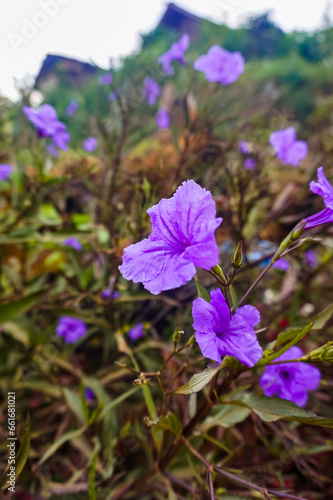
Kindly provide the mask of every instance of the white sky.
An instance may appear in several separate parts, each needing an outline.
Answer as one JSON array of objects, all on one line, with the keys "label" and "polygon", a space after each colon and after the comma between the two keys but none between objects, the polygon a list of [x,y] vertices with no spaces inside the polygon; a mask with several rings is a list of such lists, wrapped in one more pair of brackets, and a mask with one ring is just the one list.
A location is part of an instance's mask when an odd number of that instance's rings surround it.
[{"label": "white sky", "polygon": [[[86,61],[90,60],[107,69],[110,57],[126,55],[139,47],[138,33],[147,33],[156,26],[166,7],[168,0],[7,0],[0,19],[0,93],[15,99],[14,77],[21,79],[28,74],[35,76],[38,72],[42,61],[47,53],[55,53],[69,56]],[[303,0],[173,0],[176,4],[200,16],[209,18],[216,22],[227,21],[231,26],[236,26],[250,14],[256,14],[271,10],[274,21],[287,32],[294,29],[307,30],[314,30],[322,26],[323,14],[330,0],[317,0],[313,2]]]}]

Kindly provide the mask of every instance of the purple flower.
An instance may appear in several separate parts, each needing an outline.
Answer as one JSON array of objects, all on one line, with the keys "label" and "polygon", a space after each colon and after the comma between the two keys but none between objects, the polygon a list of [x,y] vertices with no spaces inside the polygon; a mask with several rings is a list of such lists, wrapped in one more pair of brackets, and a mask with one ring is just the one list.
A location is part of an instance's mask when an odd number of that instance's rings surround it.
[{"label": "purple flower", "polygon": [[168,111],[164,108],[160,108],[157,113],[155,118],[156,120],[156,122],[159,128],[164,129],[165,129],[169,128],[170,124],[170,117]]},{"label": "purple flower", "polygon": [[174,70],[171,64],[174,61],[176,61],[183,65],[187,64],[184,54],[189,47],[190,41],[190,36],[186,33],[182,35],[179,41],[173,43],[168,51],[159,57],[157,61],[158,63],[162,64],[163,71],[169,75],[174,74]]},{"label": "purple flower", "polygon": [[57,149],[53,143],[48,143],[46,147],[47,151],[54,157],[57,158],[59,157],[59,153]]},{"label": "purple flower", "polygon": [[194,66],[195,69],[204,73],[207,81],[212,82],[217,82],[226,85],[235,82],[244,71],[244,58],[240,52],[230,52],[217,45],[213,45],[208,51],[207,55],[202,55],[195,61]]},{"label": "purple flower", "polygon": [[289,262],[285,259],[284,258],[280,258],[274,263],[272,267],[284,271],[288,271],[288,270],[290,266]]},{"label": "purple flower", "polygon": [[120,296],[120,292],[118,291],[112,292],[108,289],[106,289],[101,292],[101,294],[102,298],[106,299],[106,300],[112,297],[114,299],[118,299]]},{"label": "purple flower", "polygon": [[116,91],[110,93],[108,98],[110,102],[114,102],[115,101],[121,96],[122,92],[121,88],[117,88]]},{"label": "purple flower", "polygon": [[71,100],[69,104],[66,109],[66,113],[68,116],[72,116],[76,111],[78,107],[78,102],[75,100]]},{"label": "purple flower", "polygon": [[246,158],[244,162],[244,168],[245,168],[249,170],[254,170],[256,166],[256,162],[254,158],[248,157],[250,158]]},{"label": "purple flower", "polygon": [[61,337],[64,337],[65,343],[74,343],[85,335],[87,331],[87,327],[83,321],[77,318],[72,317],[68,316],[62,316],[60,319],[58,324],[56,328],[56,334]]},{"label": "purple flower", "polygon": [[202,353],[205,357],[215,361],[221,364],[221,357],[227,355],[235,357],[243,364],[250,367],[254,366],[262,356],[263,352],[259,344],[253,327],[260,322],[260,312],[254,307],[249,305],[243,306],[236,310],[235,314],[231,315],[229,308],[223,295],[220,289],[215,289],[210,293],[211,299],[211,303],[206,302],[203,298],[198,298],[193,302],[192,313],[194,321],[193,325],[195,332],[195,337]]},{"label": "purple flower", "polygon": [[194,277],[196,271],[195,266],[208,270],[215,266],[219,259],[219,251],[215,239],[214,233],[216,229],[222,222],[222,218],[216,218],[216,209],[211,193],[202,188],[191,179],[182,183],[171,199],[163,199],[156,205],[147,210],[152,222],[152,231],[149,237],[136,244],[132,244],[124,250],[123,263],[119,268],[124,278],[143,283],[144,287],[153,294],[158,294],[162,291],[178,288]]},{"label": "purple flower", "polygon": [[248,154],[250,153],[250,149],[249,145],[245,140],[241,140],[240,142],[239,140],[238,147],[239,151],[243,154]]},{"label": "purple flower", "polygon": [[82,146],[85,151],[90,152],[94,151],[97,147],[98,143],[97,139],[93,137],[89,137],[83,142]]},{"label": "purple flower", "polygon": [[76,239],[78,238],[73,237],[69,237],[63,242],[64,246],[69,246],[73,248],[78,251],[81,251],[83,247],[82,247],[81,243]]},{"label": "purple flower", "polygon": [[118,291],[114,291],[112,295],[113,300],[114,299],[116,299],[120,298],[120,292]]},{"label": "purple flower", "polygon": [[138,339],[144,337],[145,334],[143,329],[143,325],[142,323],[138,323],[136,326],[129,330],[128,334],[131,341],[133,342]]},{"label": "purple flower", "polygon": [[273,132],[270,136],[269,141],[271,145],[274,149],[277,157],[281,162],[285,164],[289,164],[293,166],[298,166],[301,160],[302,160],[307,156],[308,152],[308,144],[304,141],[296,141],[296,132],[293,127],[289,127],[285,129]]},{"label": "purple flower", "polygon": [[112,74],[108,73],[106,73],[98,79],[99,84],[104,85],[110,85],[112,82]]},{"label": "purple flower", "polygon": [[144,81],[143,95],[146,99],[148,103],[148,104],[152,105],[154,104],[161,93],[161,88],[159,84],[151,77],[147,76]]},{"label": "purple flower", "polygon": [[326,208],[320,212],[316,214],[305,219],[306,223],[305,229],[309,229],[325,223],[333,222],[333,187],[329,182],[324,174],[323,167],[318,168],[318,181],[317,183],[313,181],[310,184],[310,190],[316,194],[323,197]]},{"label": "purple flower", "polygon": [[307,250],[305,253],[305,261],[309,266],[313,268],[317,267],[318,264],[316,256],[314,251],[312,250]]},{"label": "purple flower", "polygon": [[3,181],[7,179],[12,174],[13,170],[13,166],[10,164],[0,164],[0,181]]},{"label": "purple flower", "polygon": [[95,393],[91,390],[93,389],[87,388],[85,388],[85,399],[88,401],[94,400],[95,398]]},{"label": "purple flower", "polygon": [[70,138],[66,125],[58,120],[56,111],[50,104],[44,104],[35,109],[30,107],[24,106],[22,109],[25,114],[30,121],[36,127],[39,137],[46,137],[51,138],[55,145],[60,149],[67,151]]},{"label": "purple flower", "polygon": [[[290,362],[286,363],[273,365],[266,367],[265,371],[260,379],[260,384],[263,389],[265,395],[270,397],[276,395],[280,398],[292,401],[302,408],[306,404],[308,397],[307,391],[316,389],[320,382],[321,374],[318,369],[304,362]],[[301,349],[297,346],[293,346],[274,361],[286,361],[299,358],[303,356]]]}]

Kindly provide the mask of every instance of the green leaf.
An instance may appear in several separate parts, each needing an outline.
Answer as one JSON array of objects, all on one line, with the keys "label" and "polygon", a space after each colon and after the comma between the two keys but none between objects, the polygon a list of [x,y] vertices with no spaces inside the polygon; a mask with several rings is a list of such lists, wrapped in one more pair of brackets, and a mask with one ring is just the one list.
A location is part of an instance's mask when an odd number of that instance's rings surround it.
[{"label": "green leaf", "polygon": [[328,306],[322,311],[317,315],[315,317],[313,320],[313,325],[312,329],[317,330],[319,330],[323,328],[328,320],[330,319],[333,313],[333,304],[331,304]]},{"label": "green leaf", "polygon": [[96,447],[92,460],[89,472],[88,485],[89,500],[96,500],[96,492],[95,485],[96,469],[99,450],[99,447]]},{"label": "green leaf", "polygon": [[258,397],[254,396],[251,394],[246,394],[239,400],[228,401],[229,404],[242,406],[250,409],[258,415],[263,421],[270,422],[281,419],[303,423],[314,426],[333,427],[333,419],[326,418],[318,416],[299,407],[294,403],[287,400],[264,396]]},{"label": "green leaf", "polygon": [[183,428],[181,423],[176,415],[170,412],[164,417],[160,417],[156,420],[154,421],[149,420],[151,419],[146,419],[146,423],[149,427],[153,426],[158,429],[170,431],[178,437],[180,437],[182,433]]},{"label": "green leaf", "polygon": [[[24,467],[28,458],[30,447],[30,415],[28,414],[25,427],[24,433],[22,437],[21,444],[15,460],[15,476],[17,480]],[[9,469],[9,465],[5,470],[0,479],[0,488],[5,489],[9,487],[7,482],[8,478],[7,474]],[[17,441],[14,442],[17,443]]]},{"label": "green leaf", "polygon": [[70,431],[69,431],[64,434],[52,444],[44,454],[40,460],[39,465],[43,463],[55,453],[64,443],[68,441],[76,438],[82,434],[86,429],[86,427],[82,427],[82,428]]},{"label": "green leaf", "polygon": [[[263,358],[256,363],[255,367],[261,367],[267,365],[274,360],[279,357],[306,336],[308,332],[312,330],[313,324],[311,321],[304,329],[294,331],[291,337],[291,341],[287,335],[288,343],[281,349],[277,352],[269,355]],[[282,332],[285,333],[287,332]]]},{"label": "green leaf", "polygon": [[105,406],[99,416],[99,420],[104,418],[111,410],[122,402],[133,394],[139,389],[138,387],[134,387],[129,390]]},{"label": "green leaf", "polygon": [[206,301],[210,303],[210,295],[209,293],[206,289],[199,281],[196,276],[195,278],[195,282],[197,290],[198,296],[199,297],[203,298]]},{"label": "green leaf", "polygon": [[51,204],[42,204],[39,210],[38,217],[38,218],[43,224],[48,225],[58,225],[62,223],[62,220],[60,216],[55,207]]},{"label": "green leaf", "polygon": [[237,297],[236,292],[233,286],[231,284],[229,288],[232,301],[233,308],[236,310],[239,306],[239,302]]},{"label": "green leaf", "polygon": [[78,418],[81,422],[86,423],[87,421],[85,413],[80,396],[79,396],[74,392],[67,388],[63,388],[63,392],[68,405],[73,412]]},{"label": "green leaf", "polygon": [[233,405],[227,404],[223,404],[222,406],[218,406],[213,409],[209,417],[201,424],[200,429],[206,431],[213,427],[217,426],[221,426],[227,428],[232,427],[232,426],[245,420],[251,412],[251,408],[241,407],[237,407]]},{"label": "green leaf", "polygon": [[35,381],[28,381],[18,382],[14,383],[14,389],[19,390],[29,390],[43,393],[54,398],[61,398],[62,394],[61,390],[58,386],[42,381],[43,380],[38,381],[34,380]]},{"label": "green leaf", "polygon": [[204,388],[210,381],[219,371],[223,365],[219,365],[213,367],[207,368],[201,373],[196,374],[192,376],[188,384],[184,385],[172,392],[172,394],[183,394],[187,395],[192,394],[198,392]]},{"label": "green leaf", "polygon": [[40,297],[45,295],[45,290],[36,292],[21,299],[4,305],[0,305],[0,325],[13,320],[21,316],[33,306],[37,302]]},{"label": "green leaf", "polygon": [[18,324],[9,321],[9,322],[4,323],[3,328],[5,332],[10,334],[14,339],[22,343],[25,347],[29,347],[30,346],[30,342],[29,333],[25,330],[21,328]]}]

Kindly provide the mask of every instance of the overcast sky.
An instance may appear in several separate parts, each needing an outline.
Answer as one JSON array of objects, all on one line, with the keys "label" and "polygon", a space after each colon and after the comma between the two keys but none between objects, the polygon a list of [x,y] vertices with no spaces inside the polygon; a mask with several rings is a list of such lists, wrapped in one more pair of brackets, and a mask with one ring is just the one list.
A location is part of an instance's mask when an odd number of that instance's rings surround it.
[{"label": "overcast sky", "polygon": [[[147,33],[155,27],[164,12],[167,0],[7,0],[0,19],[0,62],[1,66],[0,79],[0,93],[14,98],[16,94],[13,82],[13,77],[21,79],[28,74],[35,76],[38,72],[42,61],[47,53],[55,53],[74,57],[83,60],[89,60],[107,69],[110,57],[123,56],[139,48],[139,33]],[[323,16],[330,0],[318,0],[311,2],[304,0],[173,0],[180,6],[200,16],[209,18],[216,22],[227,21],[229,25],[236,26],[250,14],[256,14],[271,10],[273,20],[287,32],[294,29],[305,30],[314,30],[322,26]]]}]

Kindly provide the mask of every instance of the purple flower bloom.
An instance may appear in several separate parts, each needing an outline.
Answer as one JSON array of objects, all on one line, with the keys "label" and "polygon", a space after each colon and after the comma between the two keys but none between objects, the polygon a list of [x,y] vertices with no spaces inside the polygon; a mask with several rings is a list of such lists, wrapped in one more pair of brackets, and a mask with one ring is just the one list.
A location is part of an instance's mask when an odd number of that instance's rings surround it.
[{"label": "purple flower bloom", "polygon": [[245,168],[249,170],[254,170],[256,166],[256,162],[254,158],[248,157],[250,158],[246,158],[244,162],[244,168]]},{"label": "purple flower bloom", "polygon": [[161,88],[159,84],[151,77],[147,76],[144,81],[143,95],[147,100],[148,104],[152,105],[154,104],[161,93]]},{"label": "purple flower bloom", "polygon": [[317,267],[318,264],[316,256],[314,251],[312,250],[307,250],[305,253],[305,261],[309,266],[313,268]]},{"label": "purple flower bloom", "polygon": [[108,73],[107,73],[100,77],[99,76],[99,81],[98,79],[99,84],[104,85],[110,85],[112,82],[112,74]]},{"label": "purple flower bloom", "polygon": [[333,222],[333,186],[329,182],[324,174],[323,167],[318,168],[318,181],[317,183],[313,181],[310,184],[310,190],[316,194],[323,197],[326,208],[320,212],[316,214],[305,219],[306,223],[305,229],[309,229],[325,223]]},{"label": "purple flower bloom", "polygon": [[288,271],[288,270],[290,266],[289,262],[285,259],[284,258],[280,258],[274,263],[272,267],[284,271]]},{"label": "purple flower bloom", "polygon": [[47,151],[54,157],[57,158],[59,157],[59,153],[57,149],[53,143],[48,143],[46,147]]},{"label": "purple flower bloom", "polygon": [[296,132],[293,127],[289,127],[285,129],[273,132],[270,136],[269,141],[271,145],[274,149],[277,157],[281,162],[285,164],[289,164],[293,166],[298,166],[301,160],[302,160],[307,156],[308,152],[308,144],[304,141],[296,141]]},{"label": "purple flower bloom", "polygon": [[160,108],[157,113],[156,116],[156,122],[159,128],[164,129],[165,129],[169,128],[170,124],[170,117],[168,111],[164,108]]},{"label": "purple flower bloom", "polygon": [[132,244],[124,250],[123,263],[119,268],[124,278],[133,280],[135,283],[142,282],[145,288],[154,294],[158,294],[162,291],[177,288],[189,281],[196,274],[195,266],[208,270],[215,266],[219,259],[219,251],[215,239],[214,232],[222,222],[222,218],[216,218],[215,204],[211,194],[192,180],[183,182],[171,199],[163,199],[156,205],[147,210],[152,222],[152,231],[149,237],[136,244]]},{"label": "purple flower bloom", "polygon": [[171,64],[174,61],[176,61],[183,65],[187,64],[184,54],[189,47],[190,43],[190,36],[186,33],[182,35],[179,41],[173,43],[168,51],[159,57],[157,61],[158,63],[162,64],[163,71],[169,75],[174,74],[174,70]]},{"label": "purple flower bloom", "polygon": [[[287,363],[273,365],[266,367],[265,371],[260,379],[260,384],[263,389],[265,395],[270,397],[276,394],[278,397],[292,401],[302,408],[306,404],[308,397],[307,391],[316,389],[320,383],[321,373],[317,368],[302,362],[291,362]],[[299,358],[303,356],[301,349],[297,346],[293,346],[274,361],[286,361]]]},{"label": "purple flower bloom", "polygon": [[83,248],[81,244],[77,239],[78,238],[73,237],[69,237],[63,242],[64,246],[69,246],[73,248],[78,251],[82,250],[82,248]]},{"label": "purple flower bloom", "polygon": [[213,45],[208,51],[207,55],[202,55],[195,61],[194,66],[195,69],[204,73],[207,81],[212,82],[217,82],[226,85],[235,82],[244,71],[244,58],[240,52],[230,52],[217,45]]},{"label": "purple flower bloom", "polygon": [[143,329],[143,325],[142,323],[138,323],[136,326],[129,330],[128,334],[131,341],[133,342],[138,339],[144,337],[145,334]]},{"label": "purple flower bloom", "polygon": [[65,343],[74,343],[85,335],[87,331],[87,327],[83,321],[77,318],[72,317],[68,316],[62,316],[60,319],[58,324],[56,328],[56,334],[61,337],[64,337]]},{"label": "purple flower bloom", "polygon": [[94,151],[97,147],[98,143],[97,139],[93,137],[89,137],[83,142],[82,146],[85,151],[90,152]]},{"label": "purple flower bloom", "polygon": [[112,295],[113,300],[114,299],[116,299],[120,298],[120,292],[118,291],[114,291]]},{"label": "purple flower bloom", "polygon": [[114,102],[115,101],[120,97],[122,93],[122,89],[121,88],[117,88],[116,91],[110,93],[108,98],[110,102]]},{"label": "purple flower bloom", "polygon": [[13,166],[9,164],[0,164],[0,181],[3,181],[7,179],[12,174],[13,170]]},{"label": "purple flower bloom", "polygon": [[95,393],[91,390],[93,389],[87,388],[85,388],[85,399],[88,401],[94,400],[95,398]]},{"label": "purple flower bloom", "polygon": [[35,109],[30,107],[25,106],[22,108],[24,113],[31,122],[36,127],[39,137],[46,137],[51,138],[55,145],[60,149],[67,151],[68,147],[67,143],[71,140],[66,125],[58,120],[56,111],[50,104],[44,104]]},{"label": "purple flower bloom", "polygon": [[68,116],[72,116],[76,111],[78,107],[78,102],[75,100],[71,100],[69,104],[66,109],[66,113]]},{"label": "purple flower bloom", "polygon": [[230,310],[220,289],[216,289],[211,292],[211,303],[206,302],[203,298],[198,298],[193,302],[192,313],[194,321],[193,325],[195,332],[195,337],[202,353],[206,357],[221,364],[221,357],[227,355],[235,357],[243,364],[250,367],[254,366],[262,356],[263,351],[259,344],[253,327],[260,322],[260,312],[254,307],[249,305],[243,306],[236,310],[235,314],[231,316]]},{"label": "purple flower bloom", "polygon": [[111,292],[109,289],[106,289],[101,292],[101,296],[106,300],[112,297],[114,299],[118,299],[120,296],[120,292],[118,291]]},{"label": "purple flower bloom", "polygon": [[239,151],[243,154],[248,154],[250,153],[250,149],[249,145],[245,140],[241,140],[240,142],[239,140],[238,147]]}]

